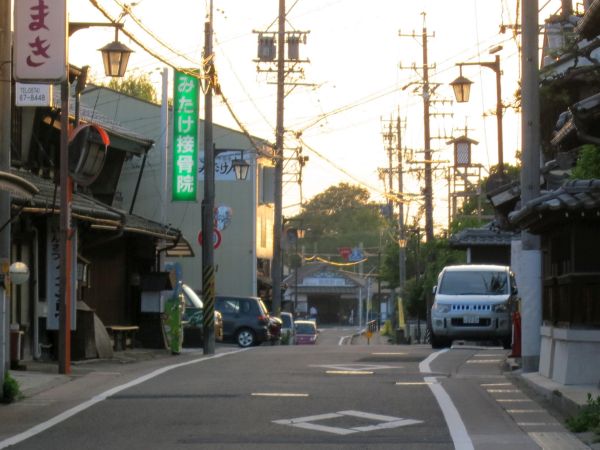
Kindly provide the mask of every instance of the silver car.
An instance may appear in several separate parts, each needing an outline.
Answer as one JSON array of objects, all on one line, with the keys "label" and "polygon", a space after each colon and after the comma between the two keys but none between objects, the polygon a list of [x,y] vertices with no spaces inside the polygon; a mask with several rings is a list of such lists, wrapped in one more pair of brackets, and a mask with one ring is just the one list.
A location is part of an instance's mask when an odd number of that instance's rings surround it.
[{"label": "silver car", "polygon": [[434,289],[435,300],[431,309],[431,344],[434,349],[449,346],[456,339],[487,340],[501,341],[504,348],[511,348],[512,326],[511,315],[517,292],[514,276],[508,266],[492,265],[459,265],[445,267],[438,276],[438,284]]}]

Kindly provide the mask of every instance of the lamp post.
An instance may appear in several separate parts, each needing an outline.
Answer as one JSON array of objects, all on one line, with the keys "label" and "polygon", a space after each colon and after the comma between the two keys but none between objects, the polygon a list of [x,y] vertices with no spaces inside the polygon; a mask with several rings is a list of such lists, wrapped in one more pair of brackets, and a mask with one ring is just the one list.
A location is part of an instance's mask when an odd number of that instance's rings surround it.
[{"label": "lamp post", "polygon": [[[69,157],[68,153],[69,133],[69,84],[68,76],[61,84],[61,104],[60,165],[60,242],[61,246],[60,257],[60,289],[61,293],[59,335],[59,373],[66,374],[71,373],[71,342],[70,338],[71,328],[71,307],[72,303],[71,292],[72,286],[71,275],[72,253],[71,207],[72,195],[72,181],[69,175]],[[119,43],[117,33],[122,24],[108,23],[77,22],[69,24],[68,33],[69,37],[78,30],[93,27],[115,27],[115,41],[99,50],[103,53],[106,76],[115,77],[122,77],[125,72],[129,56],[132,50]]]},{"label": "lamp post", "polygon": [[[500,57],[496,54],[494,62],[488,62],[456,63],[459,67],[460,73],[459,77],[449,84],[453,87],[455,97],[457,102],[462,103],[469,101],[470,93],[470,87],[473,82],[466,78],[462,74],[462,66],[475,65],[490,68],[496,73],[496,88],[497,102],[496,107],[498,154],[498,173],[502,179],[504,176],[503,149],[503,129],[502,125],[503,119],[501,88],[501,78]],[[497,51],[501,48],[499,47],[494,50]]]}]

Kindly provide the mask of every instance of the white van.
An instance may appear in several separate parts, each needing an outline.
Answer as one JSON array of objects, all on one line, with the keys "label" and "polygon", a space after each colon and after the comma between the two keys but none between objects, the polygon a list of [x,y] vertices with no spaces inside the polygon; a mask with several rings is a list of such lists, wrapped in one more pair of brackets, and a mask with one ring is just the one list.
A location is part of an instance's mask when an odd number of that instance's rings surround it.
[{"label": "white van", "polygon": [[456,339],[501,341],[504,348],[510,348],[512,335],[511,313],[516,300],[517,290],[514,276],[509,267],[498,265],[458,265],[445,267],[438,276],[438,284],[434,288],[434,301],[431,311],[431,344],[434,349],[448,346]]}]

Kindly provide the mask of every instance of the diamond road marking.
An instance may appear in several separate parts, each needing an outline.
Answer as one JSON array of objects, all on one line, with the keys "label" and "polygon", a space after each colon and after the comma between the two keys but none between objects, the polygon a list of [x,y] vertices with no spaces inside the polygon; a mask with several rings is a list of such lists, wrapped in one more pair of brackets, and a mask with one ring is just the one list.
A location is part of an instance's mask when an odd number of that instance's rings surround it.
[{"label": "diamond road marking", "polygon": [[398,369],[403,367],[401,366],[378,365],[358,364],[348,364],[346,365],[311,365],[308,367],[315,367],[328,369],[340,371],[368,371],[388,369]]},{"label": "diamond road marking", "polygon": [[[411,419],[407,419],[352,410],[347,410],[338,412],[290,419],[278,420],[274,420],[273,423],[292,426],[299,428],[326,432],[341,435],[346,435],[361,432],[365,432],[385,429],[389,429],[421,423],[424,421]],[[363,419],[376,421],[377,423],[372,425],[353,427],[349,428],[335,427],[318,424],[313,422],[324,420],[343,417],[346,416],[355,417]]]}]

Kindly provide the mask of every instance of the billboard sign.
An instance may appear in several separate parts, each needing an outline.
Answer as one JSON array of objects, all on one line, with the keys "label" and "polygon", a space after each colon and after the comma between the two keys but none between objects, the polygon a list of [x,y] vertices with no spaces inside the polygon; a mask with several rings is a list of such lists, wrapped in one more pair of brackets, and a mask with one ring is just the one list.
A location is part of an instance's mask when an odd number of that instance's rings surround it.
[{"label": "billboard sign", "polygon": [[14,3],[14,76],[17,81],[56,82],[65,80],[67,73],[67,33],[68,29],[66,0],[19,0]]},{"label": "billboard sign", "polygon": [[180,72],[176,70],[174,78],[174,109],[173,132],[172,201],[196,201],[198,175],[198,143],[199,139],[198,132],[199,102],[199,79],[192,74]]}]

